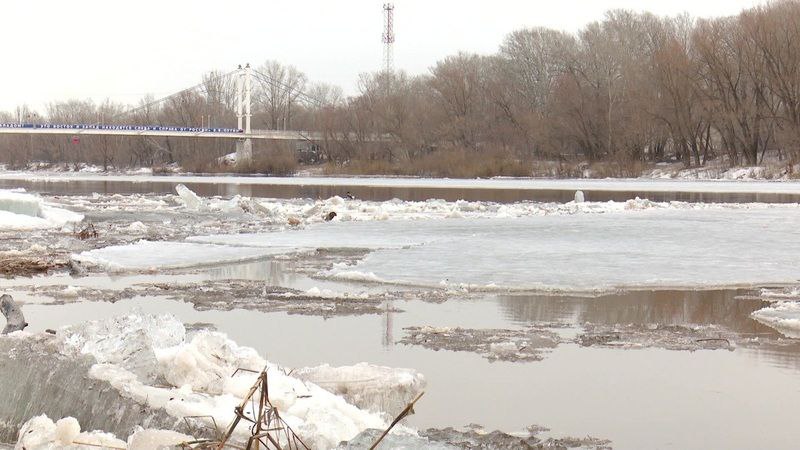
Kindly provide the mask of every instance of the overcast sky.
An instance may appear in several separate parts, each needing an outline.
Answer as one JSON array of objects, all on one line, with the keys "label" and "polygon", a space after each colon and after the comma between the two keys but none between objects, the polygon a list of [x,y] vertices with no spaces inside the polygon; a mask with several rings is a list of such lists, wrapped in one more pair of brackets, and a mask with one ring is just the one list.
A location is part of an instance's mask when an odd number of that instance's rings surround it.
[{"label": "overcast sky", "polygon": [[[313,81],[324,81],[342,86],[347,93],[354,92],[358,74],[380,69],[382,62],[382,1],[368,0],[217,1],[149,0],[121,1],[99,0],[5,0],[0,11],[0,40],[3,44],[0,78],[0,110],[10,110],[21,103],[40,108],[49,101],[89,97],[99,102],[106,98],[125,103],[136,103],[146,92],[161,96],[198,83],[202,73],[213,69],[230,70],[245,62],[258,65],[269,59],[297,66]],[[650,11],[664,16],[687,12],[700,17],[737,14],[741,9],[763,2],[752,0],[555,0],[541,1],[395,0],[395,67],[413,73],[426,72],[437,60],[460,50],[481,53],[493,53],[508,32],[522,27],[545,26],[574,32],[588,22],[601,19],[605,10],[619,8]]]}]

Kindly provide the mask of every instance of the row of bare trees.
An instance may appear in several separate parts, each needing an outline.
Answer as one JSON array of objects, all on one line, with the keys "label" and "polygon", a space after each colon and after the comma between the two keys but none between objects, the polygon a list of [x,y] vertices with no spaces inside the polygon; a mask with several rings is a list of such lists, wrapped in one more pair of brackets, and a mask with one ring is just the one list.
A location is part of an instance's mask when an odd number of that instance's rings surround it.
[{"label": "row of bare trees", "polygon": [[[734,17],[696,20],[686,15],[668,18],[621,10],[608,12],[602,21],[591,23],[576,33],[537,28],[516,30],[507,36],[495,55],[459,53],[437,62],[427,74],[412,76],[403,72],[362,74],[356,95],[346,98],[338,87],[312,83],[296,68],[269,61],[255,69],[253,124],[255,128],[322,131],[325,137],[318,147],[322,158],[335,166],[416,173],[419,163],[435,175],[435,164],[451,166],[466,161],[514,161],[525,167],[533,161],[570,161],[607,162],[622,166],[662,161],[680,161],[687,166],[698,166],[720,156],[732,165],[761,163],[768,150],[793,162],[800,161],[800,2],[785,0],[749,9]],[[34,120],[64,123],[106,123],[235,126],[235,80],[218,72],[207,73],[199,87],[161,101],[149,97],[133,110],[116,104],[74,101],[51,104],[40,114],[22,108],[0,117],[0,121]],[[153,165],[169,163],[188,165],[199,158],[215,158],[232,150],[225,142],[183,139],[83,138],[79,144],[62,137],[0,138],[0,153],[5,162],[48,161],[88,162],[106,165]],[[506,164],[501,171],[518,169]]]},{"label": "row of bare trees", "polygon": [[[330,112],[325,124],[332,133],[349,129],[350,140],[339,140],[328,148],[330,159],[344,162],[357,158],[411,161],[427,154],[452,150],[471,151],[481,155],[497,153],[522,160],[578,159],[629,164],[633,162],[680,160],[685,166],[702,165],[710,158],[722,156],[731,164],[759,165],[768,149],[777,151],[779,156],[800,161],[800,2],[781,1],[744,11],[736,17],[698,20],[685,16],[669,18],[627,11],[612,11],[601,21],[589,24],[576,34],[542,28],[517,30],[508,35],[496,54],[488,56],[460,53],[438,62],[427,75],[377,74],[361,77],[360,94]],[[374,135],[387,137],[376,144]]]}]

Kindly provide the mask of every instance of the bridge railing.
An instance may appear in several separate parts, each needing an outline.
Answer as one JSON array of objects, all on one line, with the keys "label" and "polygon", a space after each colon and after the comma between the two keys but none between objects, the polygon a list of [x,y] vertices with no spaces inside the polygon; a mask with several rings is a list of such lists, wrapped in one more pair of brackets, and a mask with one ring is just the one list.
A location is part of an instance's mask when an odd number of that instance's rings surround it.
[{"label": "bridge railing", "polygon": [[39,129],[82,130],[131,131],[177,132],[198,133],[221,133],[242,134],[245,130],[234,128],[185,127],[175,126],[143,125],[111,125],[89,124],[52,124],[46,123],[42,124],[24,123],[0,123],[0,129]]}]

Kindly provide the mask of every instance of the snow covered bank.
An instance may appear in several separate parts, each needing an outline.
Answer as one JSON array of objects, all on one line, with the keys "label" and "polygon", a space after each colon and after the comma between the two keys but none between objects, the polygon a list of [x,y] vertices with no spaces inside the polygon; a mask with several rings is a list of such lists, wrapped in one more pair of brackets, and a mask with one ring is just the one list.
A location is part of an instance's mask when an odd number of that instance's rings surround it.
[{"label": "snow covered bank", "polygon": [[185,268],[245,261],[255,259],[277,253],[269,249],[250,247],[236,247],[220,245],[180,242],[159,242],[142,240],[132,244],[112,246],[87,251],[72,255],[73,261],[91,267],[95,267],[114,272]]},{"label": "snow covered bank", "polygon": [[83,220],[83,215],[44,203],[40,197],[22,192],[6,190],[0,190],[0,231],[6,230],[21,231],[26,230],[56,228],[62,228],[70,224],[78,223]]}]

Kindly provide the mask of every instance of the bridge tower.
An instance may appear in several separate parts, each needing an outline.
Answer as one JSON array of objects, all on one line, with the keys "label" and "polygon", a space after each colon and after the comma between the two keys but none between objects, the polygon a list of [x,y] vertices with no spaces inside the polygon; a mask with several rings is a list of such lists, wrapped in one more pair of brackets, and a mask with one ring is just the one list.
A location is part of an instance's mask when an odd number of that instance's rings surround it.
[{"label": "bridge tower", "polygon": [[382,38],[384,45],[384,69],[387,75],[391,74],[393,71],[393,46],[395,41],[394,26],[394,5],[391,3],[385,3],[383,9],[385,14],[384,31]]},{"label": "bridge tower", "polygon": [[251,99],[252,77],[252,70],[249,63],[243,69],[240,64],[236,76],[237,99],[236,99],[238,128],[244,130],[244,138],[237,140],[236,145],[236,158],[237,164],[244,162],[248,162],[252,160],[252,141],[249,136],[251,133]]}]

